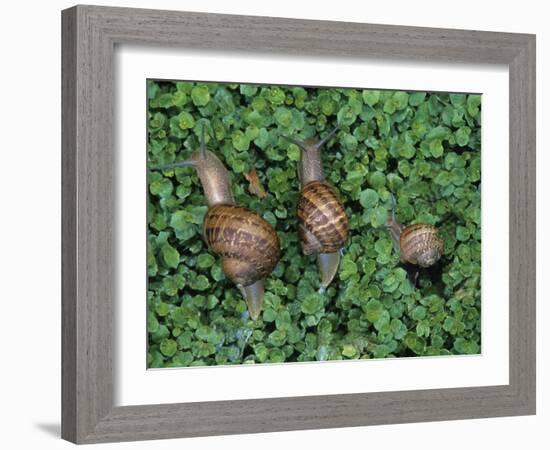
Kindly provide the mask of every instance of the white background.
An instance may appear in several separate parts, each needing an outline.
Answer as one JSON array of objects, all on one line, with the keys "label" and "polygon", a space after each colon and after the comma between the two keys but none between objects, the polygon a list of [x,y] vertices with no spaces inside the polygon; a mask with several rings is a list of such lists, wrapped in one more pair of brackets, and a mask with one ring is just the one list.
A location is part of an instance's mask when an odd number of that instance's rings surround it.
[{"label": "white background", "polygon": [[[2,196],[1,235],[1,290],[2,310],[0,331],[3,345],[0,389],[2,429],[0,441],[6,448],[39,447],[45,449],[69,448],[69,444],[59,439],[60,392],[60,9],[71,6],[72,2],[53,0],[48,2],[4,2],[0,19],[1,47],[2,53],[0,126],[2,131],[0,191]],[[550,168],[541,151],[548,145],[547,131],[542,127],[548,120],[549,90],[544,86],[548,81],[548,50],[544,45],[550,38],[543,2],[525,0],[521,2],[486,2],[462,0],[447,7],[439,1],[358,2],[353,0],[310,4],[281,0],[271,2],[206,0],[181,2],[157,0],[105,2],[100,4],[214,12],[441,27],[537,33],[538,146],[538,230],[549,229],[548,212],[542,210],[544,191],[549,189],[548,176],[545,181],[542,174]],[[547,425],[550,421],[550,396],[544,378],[548,362],[547,329],[550,317],[543,301],[549,289],[542,282],[548,276],[543,255],[549,252],[548,240],[541,231],[538,237],[539,246],[537,331],[538,345],[538,416],[308,431],[153,442],[118,444],[116,448],[179,448],[198,449],[217,448],[262,449],[306,446],[327,449],[347,444],[370,448],[444,449],[484,448],[514,449],[530,444],[532,448],[544,448],[542,441],[548,440]],[[96,448],[115,448],[101,444]]]}]

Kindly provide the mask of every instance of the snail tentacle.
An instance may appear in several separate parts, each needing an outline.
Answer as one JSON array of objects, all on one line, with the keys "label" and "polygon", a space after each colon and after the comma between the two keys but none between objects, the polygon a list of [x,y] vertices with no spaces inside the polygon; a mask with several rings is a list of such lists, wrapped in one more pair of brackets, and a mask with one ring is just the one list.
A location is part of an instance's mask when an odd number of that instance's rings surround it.
[{"label": "snail tentacle", "polygon": [[339,124],[338,126],[337,124],[323,139],[316,144],[317,148],[319,148],[320,149],[340,128]]},{"label": "snail tentacle", "polygon": [[197,166],[197,162],[192,160],[188,160],[186,161],[182,161],[163,165],[159,166],[151,167],[150,170],[165,170],[178,167],[195,167]]},{"label": "snail tentacle", "polygon": [[400,243],[401,235],[403,228],[401,224],[396,220],[396,201],[394,196],[391,192],[390,194],[392,210],[391,208],[391,214],[388,218],[387,223],[386,221],[385,227],[389,229],[391,237],[396,251],[400,252]]},{"label": "snail tentacle", "polygon": [[303,150],[307,151],[307,147],[304,141],[299,140],[285,135],[281,135],[281,137],[290,142],[296,145],[302,149]]},{"label": "snail tentacle", "polygon": [[206,159],[206,154],[205,135],[205,126],[201,127],[200,138],[200,155],[202,159]]}]

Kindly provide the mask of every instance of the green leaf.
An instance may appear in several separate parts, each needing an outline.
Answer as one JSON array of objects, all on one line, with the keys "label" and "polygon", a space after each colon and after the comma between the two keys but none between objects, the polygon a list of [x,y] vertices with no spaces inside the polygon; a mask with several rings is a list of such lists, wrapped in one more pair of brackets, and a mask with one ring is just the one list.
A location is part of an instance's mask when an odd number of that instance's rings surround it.
[{"label": "green leaf", "polygon": [[466,174],[464,170],[456,168],[451,171],[450,178],[452,183],[458,186],[460,186],[464,184],[466,180]]},{"label": "green leaf", "polygon": [[355,346],[351,344],[345,344],[342,349],[342,355],[348,358],[354,358],[357,354],[357,350]]},{"label": "green leaf", "polygon": [[442,156],[444,149],[442,145],[442,141],[439,139],[433,139],[429,144],[429,149],[432,156],[437,158],[438,157]]},{"label": "green leaf", "polygon": [[254,352],[259,363],[260,362],[265,362],[268,358],[269,354],[269,350],[268,349],[265,345],[260,343],[254,347]]},{"label": "green leaf", "polygon": [[169,314],[169,305],[163,302],[161,302],[155,307],[155,311],[158,316],[163,317]]},{"label": "green leaf", "polygon": [[195,290],[202,291],[206,290],[210,286],[210,282],[206,276],[201,274],[190,280],[189,284],[191,288]]},{"label": "green leaf", "polygon": [[405,345],[411,350],[418,355],[424,354],[426,344],[425,340],[421,337],[414,333],[408,332],[404,339]]},{"label": "green leaf", "polygon": [[380,98],[380,91],[374,90],[363,90],[362,92],[362,96],[364,103],[372,107],[377,104]]},{"label": "green leaf", "polygon": [[159,196],[165,198],[170,196],[173,190],[173,186],[169,179],[161,178],[163,179],[152,181],[149,187],[151,194]]},{"label": "green leaf", "polygon": [[358,269],[357,270],[357,266],[353,260],[346,255],[342,260],[341,262],[340,271],[340,277],[342,280],[346,280],[357,273]]},{"label": "green leaf", "polygon": [[395,339],[401,340],[406,334],[407,332],[407,328],[401,320],[397,319],[392,319],[390,325],[391,332],[393,333]]},{"label": "green leaf", "polygon": [[471,132],[471,129],[467,127],[461,127],[455,132],[455,136],[457,144],[462,147],[466,146],[468,144]]},{"label": "green leaf", "polygon": [[276,311],[270,308],[265,308],[267,309],[264,309],[262,317],[265,322],[272,322],[276,320],[277,315]]},{"label": "green leaf", "polygon": [[414,146],[410,143],[406,142],[399,148],[399,155],[405,158],[410,159],[415,156],[416,151]]},{"label": "green leaf", "polygon": [[193,88],[191,92],[191,96],[193,103],[197,106],[205,106],[210,100],[210,94],[207,86],[202,85],[198,85]]},{"label": "green leaf", "polygon": [[378,203],[379,197],[377,192],[372,189],[366,189],[360,193],[360,203],[363,208],[368,209],[372,208],[373,207]]},{"label": "green leaf", "polygon": [[283,107],[279,107],[275,112],[274,117],[277,123],[283,127],[286,128],[290,125],[292,119],[292,115],[291,111],[286,108]]},{"label": "green leaf", "polygon": [[276,330],[272,332],[268,335],[267,341],[268,343],[276,347],[280,347],[281,346],[285,343],[286,339],[286,335],[285,331],[280,330]]},{"label": "green leaf", "polygon": [[216,306],[219,302],[218,298],[217,297],[213,295],[209,295],[207,298],[207,301],[206,305],[207,309],[211,310],[216,307]]},{"label": "green leaf", "polygon": [[470,234],[469,229],[463,226],[458,226],[456,229],[456,239],[460,241],[466,241],[470,238]]},{"label": "green leaf", "polygon": [[283,311],[278,312],[275,320],[276,328],[282,330],[288,330],[291,324],[292,320],[290,314],[287,310],[283,310]]},{"label": "green leaf", "polygon": [[168,108],[174,105],[173,104],[172,94],[168,93],[164,93],[159,96],[157,100],[158,101],[158,105],[163,108]]},{"label": "green leaf", "polygon": [[170,219],[170,226],[176,230],[180,230],[180,231],[185,229],[189,226],[189,222],[187,220],[188,214],[184,211],[179,210],[173,213]]},{"label": "green leaf", "polygon": [[373,323],[382,317],[383,313],[385,309],[383,305],[380,301],[375,299],[369,300],[364,309],[365,309],[367,320]]},{"label": "green leaf", "polygon": [[370,183],[370,184],[374,189],[378,189],[384,186],[386,178],[382,172],[377,171],[372,174],[369,179]]},{"label": "green leaf", "polygon": [[480,112],[479,108],[481,104],[481,96],[479,95],[468,95],[467,102],[467,110],[469,115],[475,118],[479,118]]},{"label": "green leaf", "polygon": [[466,95],[464,94],[450,94],[449,96],[451,103],[454,107],[463,107],[466,102]]},{"label": "green leaf", "polygon": [[274,105],[281,105],[284,103],[285,97],[285,93],[283,89],[280,88],[282,87],[276,86],[272,86],[268,88],[267,93],[267,98],[273,106]]},{"label": "green leaf", "polygon": [[214,263],[215,259],[212,255],[204,253],[206,254],[200,254],[198,257],[197,261],[198,267],[203,268],[207,268],[211,267]]},{"label": "green leaf", "polygon": [[160,89],[158,85],[155,81],[151,80],[147,80],[147,98],[151,100],[152,99],[154,99],[157,95]]},{"label": "green leaf", "polygon": [[387,334],[389,332],[390,316],[389,312],[387,310],[383,310],[379,318],[374,322],[374,325],[375,329],[381,333]]},{"label": "green leaf", "polygon": [[[227,90],[223,88],[219,88],[214,95],[214,99],[221,112],[226,115],[232,114],[235,110],[235,107],[231,93]],[[207,104],[208,100],[204,103]]]},{"label": "green leaf", "polygon": [[312,293],[305,297],[301,305],[301,311],[306,314],[314,314],[323,309],[324,304],[322,295],[317,293]]},{"label": "green leaf", "polygon": [[388,218],[388,213],[385,207],[379,206],[373,209],[372,208],[371,222],[371,226],[374,228],[378,228],[384,225],[386,222]]},{"label": "green leaf", "polygon": [[384,280],[382,284],[382,285],[384,292],[393,292],[397,290],[399,286],[400,282],[401,281],[397,279],[394,274],[389,274]]},{"label": "green leaf", "polygon": [[190,113],[186,111],[182,111],[177,117],[177,121],[179,126],[182,130],[191,129],[195,126],[195,121],[193,117]]},{"label": "green leaf", "polygon": [[191,352],[177,352],[173,358],[174,359],[172,359],[175,365],[181,367],[186,367],[190,365],[193,360],[193,356]]},{"label": "green leaf", "polygon": [[180,255],[178,251],[173,247],[169,244],[166,243],[162,248],[161,252],[164,261],[168,267],[177,268],[179,264]]},{"label": "green leaf", "polygon": [[431,129],[427,135],[426,135],[425,139],[428,140],[443,140],[447,138],[449,134],[449,129],[446,127],[442,126],[438,126]]},{"label": "green leaf", "polygon": [[428,337],[430,333],[430,328],[429,324],[425,321],[421,321],[420,323],[419,321],[416,327],[416,332],[417,336],[422,337]]},{"label": "green leaf", "polygon": [[333,114],[337,106],[336,102],[327,94],[321,94],[318,99],[319,104],[320,108],[323,113],[324,114],[328,116]]},{"label": "green leaf", "polygon": [[452,183],[451,178],[449,172],[444,171],[440,171],[434,179],[434,183],[435,183],[442,186],[447,186]]},{"label": "green leaf", "polygon": [[425,318],[427,314],[427,310],[424,306],[420,305],[418,305],[412,310],[411,317],[414,320],[419,321]]},{"label": "green leaf", "polygon": [[409,94],[403,91],[398,91],[393,94],[392,100],[395,106],[395,109],[399,111],[400,110],[404,109],[407,105],[409,100]]},{"label": "green leaf", "polygon": [[269,362],[276,363],[284,362],[285,358],[285,355],[284,351],[278,348],[271,348],[269,354]]},{"label": "green leaf", "polygon": [[393,114],[396,110],[396,106],[395,102],[391,99],[387,99],[384,104],[383,111],[388,114]]},{"label": "green leaf", "polygon": [[460,337],[455,339],[453,347],[457,353],[462,354],[480,354],[480,346],[475,342],[469,341],[464,338]]},{"label": "green leaf", "polygon": [[418,106],[423,103],[426,97],[426,93],[424,92],[416,92],[409,95],[409,105],[414,107]]},{"label": "green leaf", "polygon": [[151,314],[147,314],[147,329],[148,333],[154,333],[158,331],[159,327],[159,323],[155,316]]},{"label": "green leaf", "polygon": [[290,144],[287,150],[287,155],[290,161],[299,161],[300,159],[300,151],[299,147],[293,144]]},{"label": "green leaf", "polygon": [[160,344],[160,350],[162,354],[168,357],[172,356],[176,353],[177,349],[177,344],[174,340],[170,339],[164,339]]},{"label": "green leaf", "polygon": [[232,141],[234,148],[238,151],[244,151],[248,150],[250,144],[250,140],[242,131],[238,130],[232,134]]},{"label": "green leaf", "polygon": [[191,216],[190,221],[195,224],[200,225],[204,222],[204,218],[209,207],[205,206],[195,206],[190,209],[190,212]]},{"label": "green leaf", "polygon": [[241,84],[239,89],[241,94],[242,94],[247,97],[251,97],[255,95],[258,91],[258,87],[254,85]]},{"label": "green leaf", "polygon": [[348,126],[354,123],[357,117],[350,105],[344,105],[339,111],[337,115],[338,123],[341,126]]}]

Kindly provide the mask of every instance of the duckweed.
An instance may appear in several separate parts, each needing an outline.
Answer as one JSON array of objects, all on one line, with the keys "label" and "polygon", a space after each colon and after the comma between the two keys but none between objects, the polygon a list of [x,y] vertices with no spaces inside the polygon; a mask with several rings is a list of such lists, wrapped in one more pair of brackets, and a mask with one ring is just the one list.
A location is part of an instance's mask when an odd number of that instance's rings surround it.
[{"label": "duckweed", "polygon": [[[221,158],[230,172],[235,201],[258,212],[275,227],[281,242],[282,258],[267,281],[262,316],[256,321],[250,320],[245,303],[236,287],[223,274],[218,257],[207,250],[200,231],[206,209],[201,185],[192,168],[151,171],[148,178],[147,319],[149,368],[254,363],[271,363],[480,353],[480,253],[480,167],[481,97],[477,95],[331,88],[314,88],[148,80],[148,158],[150,167],[182,160],[199,147],[200,128],[205,127],[208,147]],[[339,191],[350,221],[350,233],[338,275],[325,293],[318,293],[319,279],[315,258],[302,256],[297,236],[296,207],[299,190],[297,174],[298,148],[281,137],[293,135],[303,138],[324,135],[337,124],[341,127],[322,152],[326,177]],[[445,243],[445,254],[436,266],[421,270],[415,285],[411,282],[410,267],[403,266],[384,225],[391,207],[390,192],[396,196],[398,218],[403,224],[428,223],[438,226]],[[245,174],[254,169],[267,194],[262,200],[250,192]]]}]

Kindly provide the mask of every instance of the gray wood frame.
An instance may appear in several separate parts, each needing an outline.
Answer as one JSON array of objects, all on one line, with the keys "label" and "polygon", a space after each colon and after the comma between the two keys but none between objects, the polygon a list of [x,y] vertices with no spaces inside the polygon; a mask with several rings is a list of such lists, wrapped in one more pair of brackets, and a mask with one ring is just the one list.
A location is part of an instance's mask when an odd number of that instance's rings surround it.
[{"label": "gray wood frame", "polygon": [[[76,6],[62,12],[62,234],[62,438],[78,443],[87,443],[261,432],[535,414],[535,39],[533,35],[320,21],[87,6]],[[373,57],[424,61],[505,64],[509,67],[510,91],[510,384],[500,386],[247,400],[114,407],[112,356],[114,284],[113,237],[114,198],[113,191],[113,51],[117,43],[147,44],[159,46],[282,54],[320,55],[324,57]]]}]

